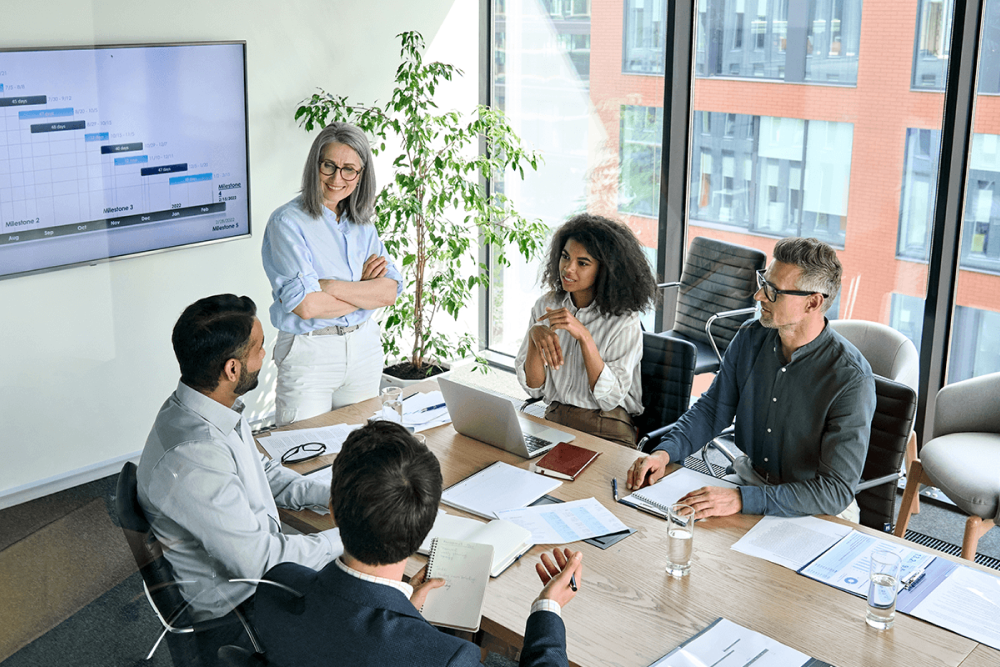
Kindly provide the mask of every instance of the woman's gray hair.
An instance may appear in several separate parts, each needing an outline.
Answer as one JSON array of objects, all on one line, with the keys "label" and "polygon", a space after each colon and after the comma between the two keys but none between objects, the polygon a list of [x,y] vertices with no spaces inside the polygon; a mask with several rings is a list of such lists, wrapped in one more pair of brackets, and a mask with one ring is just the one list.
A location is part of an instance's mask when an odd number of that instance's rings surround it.
[{"label": "woman's gray hair", "polygon": [[321,218],[324,206],[320,182],[319,165],[325,149],[328,145],[335,143],[346,145],[355,151],[360,158],[362,170],[359,177],[360,181],[347,200],[345,209],[351,221],[357,224],[371,224],[374,211],[374,201],[377,193],[374,171],[371,167],[372,155],[369,142],[364,133],[353,125],[346,123],[331,123],[318,134],[309,151],[303,172],[301,191],[305,210],[314,218]]},{"label": "woman's gray hair", "polygon": [[843,269],[835,251],[831,246],[814,238],[804,238],[790,237],[778,240],[773,249],[773,260],[799,267],[802,273],[797,281],[796,289],[804,291],[816,292],[828,295],[824,300],[823,309],[824,314],[830,307],[840,291]]}]

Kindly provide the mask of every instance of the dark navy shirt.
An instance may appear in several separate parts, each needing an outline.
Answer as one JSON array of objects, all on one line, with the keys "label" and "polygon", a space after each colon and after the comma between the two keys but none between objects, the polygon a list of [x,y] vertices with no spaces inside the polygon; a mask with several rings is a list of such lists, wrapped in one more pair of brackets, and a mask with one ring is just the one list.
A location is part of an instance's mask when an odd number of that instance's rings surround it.
[{"label": "dark navy shirt", "polygon": [[872,369],[858,350],[827,324],[818,338],[795,351],[786,363],[777,330],[764,328],[757,320],[742,327],[724,354],[721,368],[710,388],[678,421],[675,427],[655,449],[666,451],[672,461],[679,462],[705,445],[735,420],[735,444],[749,456],[754,466],[780,478],[781,484],[765,487],[741,486],[742,513],[789,516],[841,513],[852,501],[864,466],[876,400]]}]

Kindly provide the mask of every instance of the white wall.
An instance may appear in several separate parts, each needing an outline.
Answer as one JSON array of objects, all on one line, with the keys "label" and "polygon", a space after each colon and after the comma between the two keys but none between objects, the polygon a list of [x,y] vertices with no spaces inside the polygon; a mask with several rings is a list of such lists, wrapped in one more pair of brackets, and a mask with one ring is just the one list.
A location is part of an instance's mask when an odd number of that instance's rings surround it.
[{"label": "white wall", "polygon": [[[297,103],[318,87],[362,101],[387,100],[398,59],[397,33],[415,28],[425,34],[433,57],[460,65],[468,78],[449,93],[449,106],[467,108],[476,102],[478,18],[476,0],[378,0],[370,3],[322,0],[201,0],[175,0],[157,3],[128,0],[54,0],[44,3],[3,1],[4,47],[224,40],[246,40],[248,53],[252,238],[3,281],[0,289],[0,508],[117,471],[122,461],[140,451],[157,410],[176,385],[178,372],[170,345],[170,331],[182,308],[200,297],[225,291],[252,296],[262,313],[269,356],[275,333],[266,318],[271,294],[259,257],[262,234],[269,212],[295,195],[310,137],[291,120]],[[274,368],[266,362],[260,389],[247,396],[252,418],[272,411]]]}]

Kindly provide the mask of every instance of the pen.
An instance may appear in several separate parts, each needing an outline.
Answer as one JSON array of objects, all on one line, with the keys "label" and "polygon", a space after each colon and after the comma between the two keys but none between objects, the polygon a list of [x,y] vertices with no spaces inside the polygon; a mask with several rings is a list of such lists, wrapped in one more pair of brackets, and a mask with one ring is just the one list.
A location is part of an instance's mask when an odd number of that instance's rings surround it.
[{"label": "pen", "polygon": [[613,497],[616,503],[617,502],[619,501],[619,497],[617,487],[617,482],[616,478],[612,478],[612,483]]},{"label": "pen", "polygon": [[443,407],[447,407],[445,403],[435,405],[426,407],[422,409],[415,411],[406,413],[404,414],[410,415],[423,413],[429,411],[435,410]]},{"label": "pen", "polygon": [[669,517],[665,514],[653,509],[647,508],[641,505],[630,502],[626,499],[621,499],[620,503],[640,511],[662,519],[668,519]]},{"label": "pen", "polygon": [[571,576],[571,580],[570,583],[572,591],[576,592],[578,589],[575,577],[575,573]]}]

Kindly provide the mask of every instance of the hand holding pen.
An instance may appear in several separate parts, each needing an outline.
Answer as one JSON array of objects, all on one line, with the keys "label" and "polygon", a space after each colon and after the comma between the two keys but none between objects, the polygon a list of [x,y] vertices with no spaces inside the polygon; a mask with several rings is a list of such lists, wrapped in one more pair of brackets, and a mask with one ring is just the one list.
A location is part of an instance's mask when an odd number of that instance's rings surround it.
[{"label": "hand holding pen", "polygon": [[548,553],[543,553],[540,562],[536,564],[536,571],[545,586],[537,599],[551,599],[562,607],[575,597],[579,585],[582,581],[582,552],[574,552],[567,548],[557,548],[552,551],[553,560]]}]

